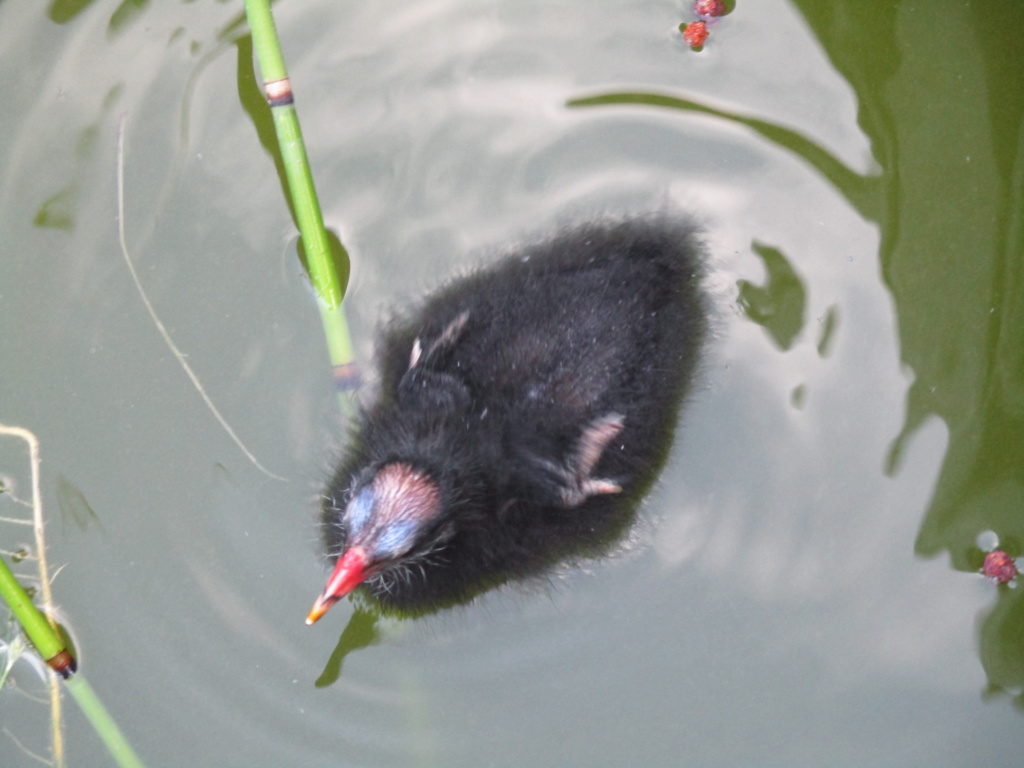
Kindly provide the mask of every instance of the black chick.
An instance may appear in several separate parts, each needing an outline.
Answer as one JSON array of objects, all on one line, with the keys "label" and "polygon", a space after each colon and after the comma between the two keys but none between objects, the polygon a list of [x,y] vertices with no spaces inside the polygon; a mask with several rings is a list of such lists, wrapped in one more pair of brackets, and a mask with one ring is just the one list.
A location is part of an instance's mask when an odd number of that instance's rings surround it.
[{"label": "black chick", "polygon": [[706,305],[699,285],[703,248],[691,222],[657,217],[578,226],[439,290],[413,317],[392,321],[380,343],[381,393],[375,405],[360,416],[356,438],[327,488],[322,515],[325,543],[337,562],[328,583],[306,620],[309,625],[360,584],[387,610],[416,615],[459,603],[509,579],[536,574],[569,556],[598,554],[628,529],[638,502],[664,460],[682,400],[693,375],[707,327]]}]

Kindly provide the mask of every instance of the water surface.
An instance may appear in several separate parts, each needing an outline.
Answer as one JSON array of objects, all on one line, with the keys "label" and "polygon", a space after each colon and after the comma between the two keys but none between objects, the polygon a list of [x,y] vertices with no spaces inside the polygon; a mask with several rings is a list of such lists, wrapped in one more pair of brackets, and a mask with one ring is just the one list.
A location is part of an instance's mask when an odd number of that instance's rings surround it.
[{"label": "water surface", "polygon": [[[703,52],[688,51],[675,28],[692,15],[684,2],[372,2],[278,3],[275,9],[325,215],[354,257],[348,312],[360,356],[368,361],[380,313],[523,239],[582,217],[666,208],[691,209],[707,226],[716,331],[671,457],[630,541],[613,557],[427,620],[349,626],[347,656],[337,650],[353,609],[344,602],[312,630],[302,620],[323,581],[314,498],[344,440],[315,307],[293,256],[294,233],[262,131],[239,6],[217,3],[0,3],[0,260],[0,421],[29,427],[40,436],[55,593],[74,631],[88,677],[149,765],[635,765],[1014,765],[1024,748],[1019,699],[1024,681],[1024,593],[981,580],[978,534],[992,530],[1015,556],[1024,536],[1024,293],[1021,6],[949,2],[744,2],[715,26]],[[150,300],[227,420],[280,482],[252,467],[212,417],[152,325],[119,250],[116,225],[116,130],[126,114],[126,224],[129,247]],[[15,744],[48,755],[46,709],[20,693],[40,688],[23,662],[0,696],[3,765],[37,765]],[[70,764],[109,764],[97,737],[69,704],[66,731]],[[0,442],[0,471],[26,497],[27,468],[20,444]],[[0,525],[0,550],[27,544],[23,529]]]}]

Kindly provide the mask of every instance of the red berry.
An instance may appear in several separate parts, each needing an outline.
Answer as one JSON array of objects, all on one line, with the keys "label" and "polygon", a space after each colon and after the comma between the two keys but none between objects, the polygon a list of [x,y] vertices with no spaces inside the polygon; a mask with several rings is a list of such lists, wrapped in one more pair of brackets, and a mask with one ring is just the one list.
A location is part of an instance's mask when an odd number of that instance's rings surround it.
[{"label": "red berry", "polygon": [[709,35],[705,22],[700,21],[687,24],[683,31],[683,36],[686,43],[692,47],[697,47],[703,45]]},{"label": "red berry", "polygon": [[1018,572],[1015,562],[1006,552],[998,550],[988,553],[985,557],[982,572],[985,576],[1002,584],[1007,583],[1015,578]]},{"label": "red berry", "polygon": [[696,0],[695,5],[695,11],[697,15],[704,17],[716,17],[724,15],[726,9],[723,0]]}]

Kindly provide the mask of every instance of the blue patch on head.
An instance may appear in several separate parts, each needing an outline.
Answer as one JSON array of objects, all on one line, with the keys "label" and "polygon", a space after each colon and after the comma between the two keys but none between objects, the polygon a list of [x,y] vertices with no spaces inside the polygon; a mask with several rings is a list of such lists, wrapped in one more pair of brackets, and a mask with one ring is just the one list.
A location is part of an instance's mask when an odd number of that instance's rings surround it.
[{"label": "blue patch on head", "polygon": [[408,520],[400,520],[388,525],[379,537],[374,553],[375,558],[395,558],[405,554],[413,546],[419,526],[416,522]]},{"label": "blue patch on head", "polygon": [[363,529],[370,518],[374,505],[374,495],[371,487],[366,485],[349,503],[345,515],[348,525],[348,534],[350,538],[358,535],[361,529]]}]

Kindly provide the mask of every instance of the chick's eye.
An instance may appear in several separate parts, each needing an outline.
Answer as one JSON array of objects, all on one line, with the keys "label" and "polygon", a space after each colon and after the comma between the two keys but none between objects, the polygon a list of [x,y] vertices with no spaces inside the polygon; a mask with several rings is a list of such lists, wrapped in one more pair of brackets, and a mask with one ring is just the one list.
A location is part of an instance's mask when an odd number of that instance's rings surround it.
[{"label": "chick's eye", "polygon": [[380,535],[374,553],[376,557],[385,558],[393,558],[398,557],[408,552],[415,542],[418,527],[413,521],[397,521],[387,527]]}]

